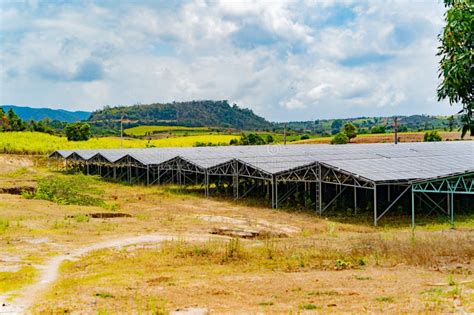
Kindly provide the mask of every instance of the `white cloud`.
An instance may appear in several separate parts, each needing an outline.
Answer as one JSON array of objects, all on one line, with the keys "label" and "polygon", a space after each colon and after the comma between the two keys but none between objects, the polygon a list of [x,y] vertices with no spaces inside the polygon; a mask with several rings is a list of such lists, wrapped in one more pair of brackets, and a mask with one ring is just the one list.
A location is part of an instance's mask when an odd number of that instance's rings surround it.
[{"label": "white cloud", "polygon": [[[456,110],[434,99],[437,81],[436,37],[442,25],[443,8],[441,3],[395,1],[384,2],[328,1],[244,1],[198,1],[181,4],[124,2],[106,7],[102,2],[81,4],[80,9],[73,5],[37,4],[27,9],[20,5],[0,4],[0,30],[3,34],[0,45],[0,97],[4,103],[92,110],[111,105],[194,99],[225,99],[251,109],[272,120],[308,119],[370,115],[421,113],[448,113]],[[233,36],[245,27],[250,28],[239,40],[256,41],[251,45],[236,45]],[[260,28],[262,36],[269,36],[271,40],[260,37],[250,38],[253,28]],[[333,19],[331,23],[325,23],[329,17]]]}]

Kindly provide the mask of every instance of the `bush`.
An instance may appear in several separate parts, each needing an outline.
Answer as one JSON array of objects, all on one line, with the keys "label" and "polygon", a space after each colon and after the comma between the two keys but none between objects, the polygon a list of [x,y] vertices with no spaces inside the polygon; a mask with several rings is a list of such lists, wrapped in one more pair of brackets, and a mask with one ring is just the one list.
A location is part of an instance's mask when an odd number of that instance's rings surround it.
[{"label": "bush", "polygon": [[426,132],[425,132],[423,140],[425,141],[423,142],[431,142],[442,141],[442,138],[437,131],[428,131]]},{"label": "bush", "polygon": [[23,196],[30,199],[38,199],[52,201],[60,204],[71,205],[69,204],[89,206],[105,206],[105,202],[102,200],[94,196],[99,194],[102,192],[91,185],[93,180],[85,175],[76,175],[74,176],[50,176],[40,179],[36,191],[33,193],[27,193]]},{"label": "bush", "polygon": [[303,140],[311,139],[310,138],[310,136],[306,134],[304,135],[302,135],[300,139]]},{"label": "bush", "polygon": [[347,144],[349,141],[349,139],[345,133],[338,133],[332,138],[331,143],[332,144]]},{"label": "bush", "polygon": [[259,135],[255,133],[251,133],[247,134],[242,134],[241,138],[239,142],[240,145],[261,145],[265,144],[265,140]]}]

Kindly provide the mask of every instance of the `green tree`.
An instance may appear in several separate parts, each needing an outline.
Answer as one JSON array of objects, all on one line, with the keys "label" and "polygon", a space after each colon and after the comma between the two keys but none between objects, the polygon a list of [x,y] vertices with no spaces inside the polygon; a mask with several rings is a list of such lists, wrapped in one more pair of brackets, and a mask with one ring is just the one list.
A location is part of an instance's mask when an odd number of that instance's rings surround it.
[{"label": "green tree", "polygon": [[259,135],[254,133],[250,133],[248,134],[242,134],[241,138],[239,142],[240,145],[261,145],[265,144],[265,142],[263,138]]},{"label": "green tree", "polygon": [[429,131],[425,132],[423,141],[426,142],[431,142],[442,141],[442,138],[437,131]]},{"label": "green tree", "polygon": [[371,129],[371,133],[374,134],[378,134],[387,132],[386,131],[386,127],[383,125],[376,125],[378,126],[373,126]]},{"label": "green tree", "polygon": [[349,139],[345,133],[341,132],[337,134],[331,139],[331,144],[347,144],[349,141]]},{"label": "green tree", "polygon": [[449,116],[447,119],[448,123],[448,127],[449,131],[453,131],[454,125],[455,120],[453,115]]},{"label": "green tree", "polygon": [[92,136],[89,123],[84,122],[74,122],[76,123],[71,123],[66,125],[65,131],[68,141],[84,141],[88,140]]},{"label": "green tree", "polygon": [[441,44],[438,49],[438,54],[441,58],[439,66],[439,76],[442,80],[437,89],[438,100],[448,99],[450,104],[455,104],[460,103],[463,108],[459,113],[461,114],[462,130],[461,136],[464,137],[468,130],[473,137],[474,135],[474,119],[473,115],[474,103],[474,39],[474,0],[444,0],[446,9],[445,18],[446,25],[439,37]]},{"label": "green tree", "polygon": [[343,128],[343,132],[345,133],[349,140],[349,141],[357,136],[357,130],[355,126],[351,123],[349,122],[345,124]]},{"label": "green tree", "polygon": [[22,131],[26,129],[26,125],[21,119],[13,110],[11,107],[8,111],[7,116],[9,124],[10,130],[11,131]]},{"label": "green tree", "polygon": [[331,126],[331,130],[332,134],[337,134],[340,130],[343,125],[343,121],[340,119],[336,119],[332,122]]},{"label": "green tree", "polygon": [[0,107],[0,131],[5,131],[8,125],[8,119],[2,107]]}]

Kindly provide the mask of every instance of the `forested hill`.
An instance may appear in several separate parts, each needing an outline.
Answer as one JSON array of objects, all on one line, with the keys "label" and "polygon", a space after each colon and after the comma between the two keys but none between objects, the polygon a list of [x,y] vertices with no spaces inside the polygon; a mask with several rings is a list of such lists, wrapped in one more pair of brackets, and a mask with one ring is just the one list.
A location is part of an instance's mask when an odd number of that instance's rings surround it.
[{"label": "forested hill", "polygon": [[263,118],[254,114],[251,110],[239,108],[237,105],[230,106],[227,101],[217,101],[206,100],[202,101],[176,102],[164,104],[137,105],[117,107],[106,107],[91,114],[90,121],[93,125],[100,125],[114,127],[109,124],[117,125],[122,116],[126,125],[161,125],[202,126],[211,126],[228,128],[245,129],[244,130],[269,128],[271,124]]}]

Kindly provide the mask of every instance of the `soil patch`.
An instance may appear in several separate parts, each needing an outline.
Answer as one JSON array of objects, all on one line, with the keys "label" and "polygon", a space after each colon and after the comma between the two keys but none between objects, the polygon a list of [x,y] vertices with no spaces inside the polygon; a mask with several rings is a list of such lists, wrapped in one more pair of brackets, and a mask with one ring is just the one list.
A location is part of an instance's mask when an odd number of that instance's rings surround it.
[{"label": "soil patch", "polygon": [[14,187],[0,188],[0,194],[5,194],[20,195],[25,192],[31,193],[35,192],[35,187],[29,186],[23,186],[21,187]]},{"label": "soil patch", "polygon": [[[106,218],[104,219],[112,218],[131,217],[133,216],[131,215],[126,213],[122,213],[118,212],[117,213],[113,212],[114,213],[105,212],[102,212],[98,213],[93,213],[83,214],[91,218]],[[70,215],[66,217],[69,218],[75,218],[75,215]]]},{"label": "soil patch", "polygon": [[217,228],[213,228],[210,232],[210,234],[219,235],[249,239],[260,239],[271,238],[278,237],[276,238],[288,237],[288,235],[284,233],[276,231],[264,230],[260,230],[238,229],[226,227],[219,227]]}]

